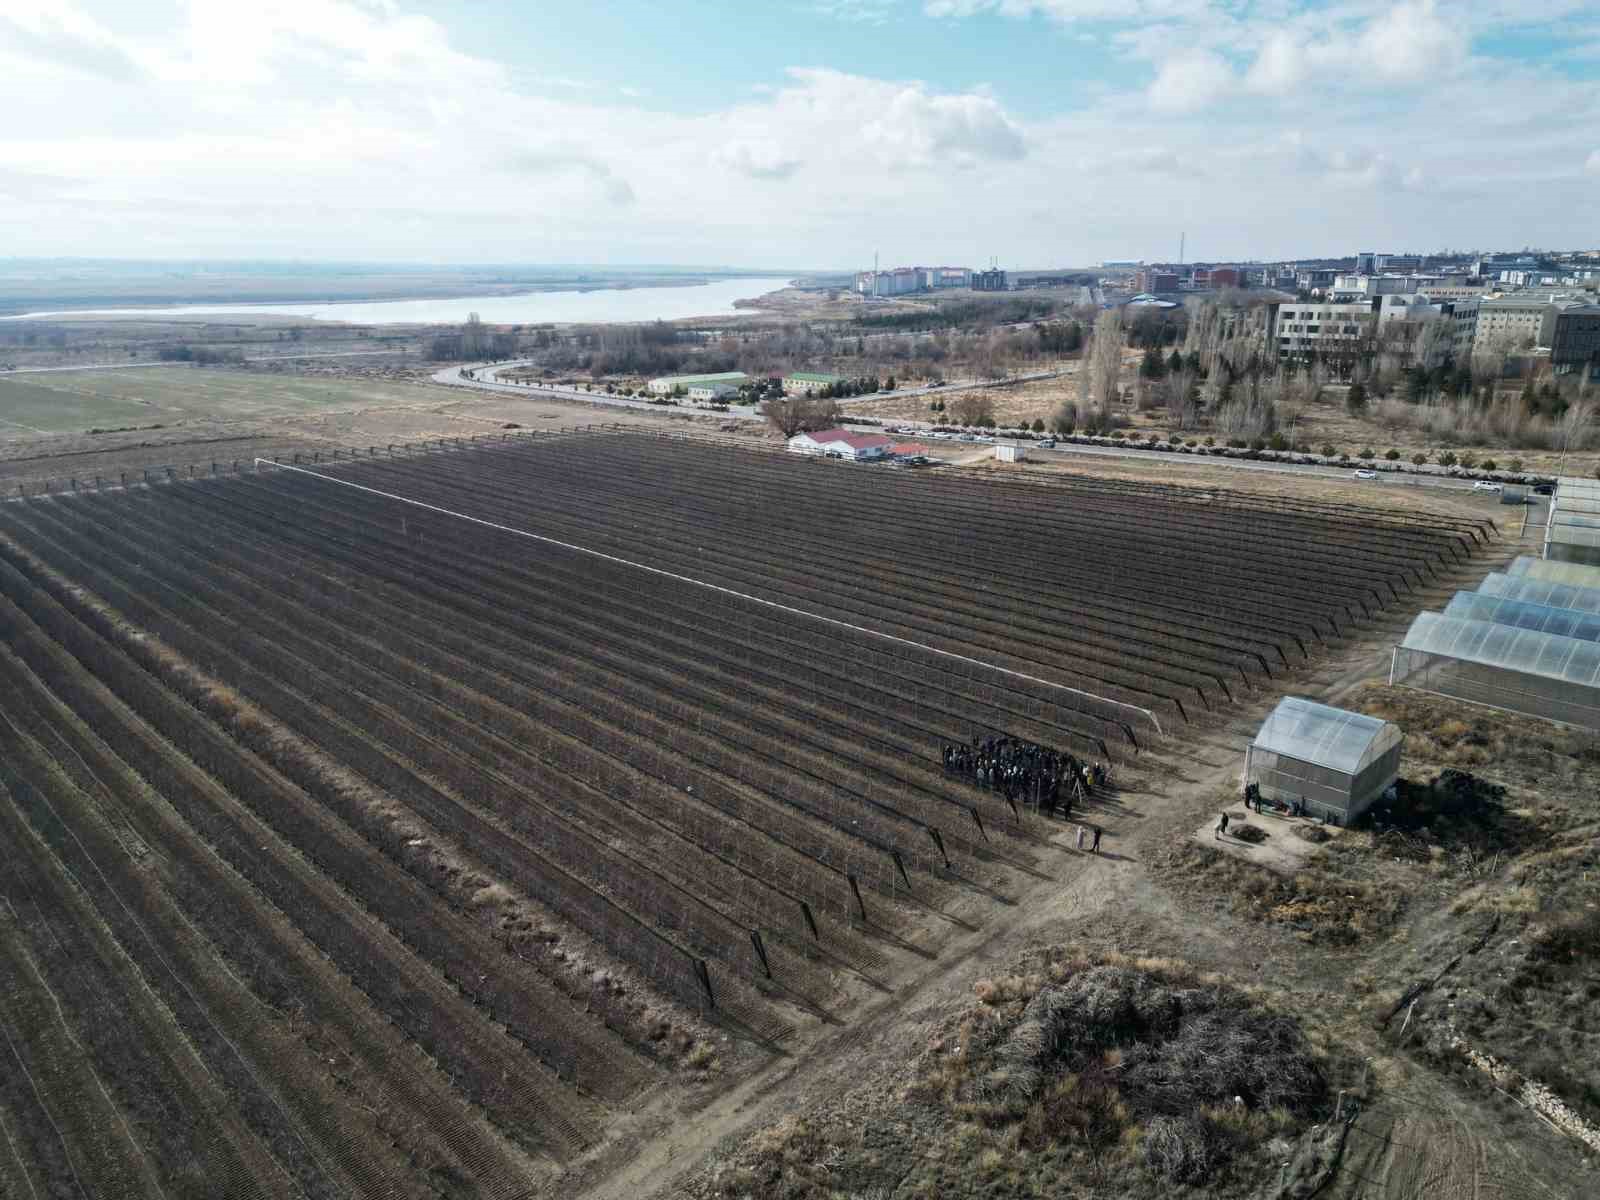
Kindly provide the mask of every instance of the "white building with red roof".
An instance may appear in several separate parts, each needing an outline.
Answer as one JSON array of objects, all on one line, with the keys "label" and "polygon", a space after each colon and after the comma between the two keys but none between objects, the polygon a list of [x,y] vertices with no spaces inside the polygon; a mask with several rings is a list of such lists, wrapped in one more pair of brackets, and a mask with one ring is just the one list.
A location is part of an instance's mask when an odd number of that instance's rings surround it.
[{"label": "white building with red roof", "polygon": [[882,435],[857,433],[836,427],[829,430],[801,433],[789,438],[786,449],[795,453],[845,458],[860,461],[867,461],[888,457],[892,443],[891,439]]}]

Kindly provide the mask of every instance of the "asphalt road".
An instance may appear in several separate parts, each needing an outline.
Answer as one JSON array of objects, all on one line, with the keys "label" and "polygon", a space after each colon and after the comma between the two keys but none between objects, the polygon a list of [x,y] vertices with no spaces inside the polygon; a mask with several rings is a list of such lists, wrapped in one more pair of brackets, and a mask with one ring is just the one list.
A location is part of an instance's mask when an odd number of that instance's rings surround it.
[{"label": "asphalt road", "polygon": [[[1050,451],[1029,445],[1027,453],[1043,462],[1073,456],[1152,460],[1178,467],[1210,467],[1323,478],[1348,483],[1353,488],[1425,487],[1466,492],[1474,491],[1473,482],[1454,478],[1379,470],[1376,480],[1357,479],[1352,469],[1280,464],[1219,457],[1186,455],[1126,447],[1063,444]],[[530,387],[499,382],[498,373],[527,365],[524,361],[499,364],[469,364],[441,369],[432,376],[440,384],[533,397],[544,396],[618,407],[662,412],[664,407],[637,400],[578,389],[549,386]],[[894,396],[914,396],[986,385],[970,382],[897,390]],[[729,405],[727,417],[756,418],[759,414],[753,406]],[[925,436],[932,426],[925,422],[899,421],[911,434]],[[1060,372],[1053,371],[1013,378],[1010,383],[1052,377]],[[459,376],[462,369],[476,371],[480,378],[464,379]],[[684,406],[680,412],[706,411]],[[1498,499],[1485,493],[1486,502]]]},{"label": "asphalt road", "polygon": [[[500,373],[532,365],[524,360],[497,364],[467,364],[451,366],[434,373],[432,381],[450,386],[468,387],[528,396],[547,396],[618,407],[663,411],[665,406],[604,393],[546,385],[528,386],[501,382]],[[1062,373],[1058,370],[1050,370],[993,381],[968,380],[898,389],[892,393],[882,393],[845,399],[840,403],[845,406],[890,397],[920,397],[939,393],[1008,386],[1055,377]],[[754,418],[760,415],[753,405],[730,405],[726,416]],[[706,411],[686,404],[679,407],[684,412]],[[461,378],[461,370],[474,371],[476,378]]]}]

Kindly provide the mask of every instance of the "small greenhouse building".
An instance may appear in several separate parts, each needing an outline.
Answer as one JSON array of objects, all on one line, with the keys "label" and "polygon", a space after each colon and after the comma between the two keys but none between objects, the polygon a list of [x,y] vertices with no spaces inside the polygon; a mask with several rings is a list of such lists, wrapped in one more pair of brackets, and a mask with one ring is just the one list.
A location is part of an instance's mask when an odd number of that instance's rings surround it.
[{"label": "small greenhouse building", "polygon": [[1397,726],[1377,718],[1294,697],[1285,697],[1265,720],[1246,755],[1246,782],[1258,785],[1263,798],[1292,805],[1299,802],[1308,814],[1344,826],[1368,809],[1398,778],[1403,733]]}]

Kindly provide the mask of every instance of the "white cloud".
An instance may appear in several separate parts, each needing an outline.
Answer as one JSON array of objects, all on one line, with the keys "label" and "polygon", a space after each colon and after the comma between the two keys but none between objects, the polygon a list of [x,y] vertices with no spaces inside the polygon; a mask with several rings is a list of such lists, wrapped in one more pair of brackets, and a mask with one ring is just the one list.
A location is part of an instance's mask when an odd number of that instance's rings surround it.
[{"label": "white cloud", "polygon": [[1150,105],[1158,111],[1178,113],[1195,111],[1207,107],[1230,94],[1234,90],[1237,80],[1230,65],[1219,56],[1207,51],[1192,51],[1169,59],[1161,65],[1147,92]]},{"label": "white cloud", "polygon": [[755,179],[780,180],[790,177],[803,164],[799,158],[785,156],[776,143],[742,140],[728,143],[717,151],[716,158],[722,165]]},{"label": "white cloud", "polygon": [[[427,20],[402,1],[276,0],[266,6],[199,0],[122,11],[59,0],[0,0],[0,112],[27,115],[0,124],[0,243],[50,253],[618,262],[667,261],[820,267],[929,258],[1072,264],[1175,252],[1177,216],[1200,257],[1329,252],[1363,244],[1574,244],[1591,238],[1600,84],[1467,48],[1493,0],[1451,6],[1354,0],[1316,11],[1278,0],[936,0],[927,11],[1062,21],[1063,40],[1091,34],[1117,57],[1115,77],[1053,114],[1024,116],[995,92],[805,66],[709,111],[685,114],[581,84],[593,68],[578,61],[509,62],[463,52],[452,38],[454,17]],[[922,20],[913,0],[894,19]]]},{"label": "white cloud", "polygon": [[551,147],[525,150],[510,154],[501,161],[505,169],[514,172],[538,176],[552,175],[576,175],[593,183],[607,200],[618,205],[632,204],[637,197],[627,180],[617,177],[608,165],[591,157],[582,151],[573,148]]}]

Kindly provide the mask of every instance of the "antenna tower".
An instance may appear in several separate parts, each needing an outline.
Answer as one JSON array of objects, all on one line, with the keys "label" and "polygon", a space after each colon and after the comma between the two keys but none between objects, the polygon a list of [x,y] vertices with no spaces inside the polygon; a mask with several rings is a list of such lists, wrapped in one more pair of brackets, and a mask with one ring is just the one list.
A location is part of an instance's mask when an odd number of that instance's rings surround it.
[{"label": "antenna tower", "polygon": [[1186,231],[1180,234],[1180,253],[1178,263],[1179,266],[1183,266],[1186,247]]}]

